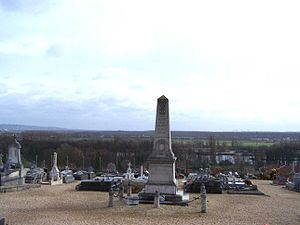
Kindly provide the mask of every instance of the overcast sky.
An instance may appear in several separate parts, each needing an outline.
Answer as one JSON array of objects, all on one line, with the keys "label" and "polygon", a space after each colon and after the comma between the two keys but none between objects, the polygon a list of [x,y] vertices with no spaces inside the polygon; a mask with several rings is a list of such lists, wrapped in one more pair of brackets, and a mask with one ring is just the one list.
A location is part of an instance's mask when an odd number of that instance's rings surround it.
[{"label": "overcast sky", "polygon": [[300,131],[300,1],[294,1],[170,1],[150,1],[52,0],[0,0],[0,123],[37,125],[70,128],[105,130],[154,130],[156,100],[163,94],[170,99],[171,130],[227,131]]}]

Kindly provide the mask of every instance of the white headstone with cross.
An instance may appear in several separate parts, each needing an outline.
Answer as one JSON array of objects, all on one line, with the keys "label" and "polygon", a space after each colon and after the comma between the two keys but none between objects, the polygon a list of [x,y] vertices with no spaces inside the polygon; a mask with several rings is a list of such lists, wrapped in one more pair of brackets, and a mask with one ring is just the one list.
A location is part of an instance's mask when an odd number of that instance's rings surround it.
[{"label": "white headstone with cross", "polygon": [[60,183],[61,179],[62,181],[60,174],[60,172],[57,166],[57,154],[58,153],[54,152],[53,157],[53,164],[52,168],[50,172],[50,177],[51,181],[49,182],[56,182]]},{"label": "white headstone with cross", "polygon": [[132,180],[134,177],[134,173],[132,173],[131,164],[129,161],[128,165],[127,174],[126,172],[125,179]]}]

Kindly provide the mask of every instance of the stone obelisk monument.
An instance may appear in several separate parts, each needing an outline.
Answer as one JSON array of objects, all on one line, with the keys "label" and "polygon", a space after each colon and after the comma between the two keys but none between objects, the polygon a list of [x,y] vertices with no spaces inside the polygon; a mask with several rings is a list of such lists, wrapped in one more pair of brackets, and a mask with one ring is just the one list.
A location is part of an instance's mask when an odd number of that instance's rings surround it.
[{"label": "stone obelisk monument", "polygon": [[157,99],[156,119],[154,141],[153,150],[148,159],[149,168],[148,166],[149,176],[148,181],[145,187],[145,193],[155,194],[157,190],[160,194],[176,195],[175,163],[176,158],[172,152],[171,141],[170,123],[169,112],[169,101],[164,95]]}]

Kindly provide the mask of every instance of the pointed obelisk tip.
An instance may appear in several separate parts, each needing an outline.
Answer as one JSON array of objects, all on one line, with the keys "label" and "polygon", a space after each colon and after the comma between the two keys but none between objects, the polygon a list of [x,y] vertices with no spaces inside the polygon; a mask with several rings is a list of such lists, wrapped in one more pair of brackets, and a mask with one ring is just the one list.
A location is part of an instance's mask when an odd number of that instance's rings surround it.
[{"label": "pointed obelisk tip", "polygon": [[162,95],[162,96],[158,98],[158,100],[165,99],[167,99],[165,95]]}]

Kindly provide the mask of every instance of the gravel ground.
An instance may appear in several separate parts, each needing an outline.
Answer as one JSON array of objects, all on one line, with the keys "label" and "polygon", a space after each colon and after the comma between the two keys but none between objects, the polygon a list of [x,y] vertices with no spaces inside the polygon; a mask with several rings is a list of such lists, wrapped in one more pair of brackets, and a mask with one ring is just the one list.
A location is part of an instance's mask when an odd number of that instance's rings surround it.
[{"label": "gravel ground", "polygon": [[[256,196],[220,194],[208,194],[208,213],[204,214],[200,212],[200,200],[196,200],[186,207],[182,206],[174,206],[162,205],[159,209],[153,208],[153,205],[149,205],[141,204],[137,206],[127,206],[122,202],[115,199],[113,208],[108,208],[108,193],[104,192],[99,192],[75,191],[75,183],[52,186],[43,186],[40,188],[11,193],[4,193],[0,194],[0,217],[6,218],[6,222],[12,225],[22,224],[53,225],[64,225],[68,224],[83,225],[90,224],[94,225],[101,224],[190,224],[239,225],[241,224],[262,225],[266,224],[271,225],[300,225],[300,193],[289,191],[279,186],[270,185],[270,181],[262,181],[256,180],[255,182],[260,190],[270,196]],[[191,194],[190,199],[198,195]]]}]

